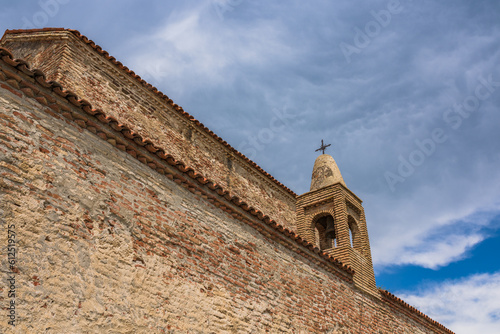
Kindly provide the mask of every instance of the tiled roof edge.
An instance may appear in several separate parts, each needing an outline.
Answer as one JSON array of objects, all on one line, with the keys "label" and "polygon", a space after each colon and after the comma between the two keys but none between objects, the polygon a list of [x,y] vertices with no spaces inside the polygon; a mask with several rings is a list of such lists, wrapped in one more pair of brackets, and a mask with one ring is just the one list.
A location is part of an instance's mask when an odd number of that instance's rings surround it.
[{"label": "tiled roof edge", "polygon": [[405,302],[405,301],[386,290],[380,289],[379,288],[380,293],[389,300],[406,308],[412,312],[430,322],[441,329],[450,334],[455,334],[454,332],[447,328],[445,326],[434,320],[425,314],[414,307]]},{"label": "tiled roof edge", "polygon": [[[88,119],[74,118],[69,110],[62,110],[60,114],[67,119],[71,120],[79,126],[88,130],[119,149],[126,152],[156,171],[193,192],[198,187],[205,186],[220,197],[220,200],[211,195],[208,200],[232,215],[236,218],[248,223],[246,219],[225,205],[218,202],[224,201],[238,207],[256,218],[274,231],[275,235],[292,242],[298,247],[288,246],[291,249],[312,261],[317,263],[316,259],[306,252],[299,250],[299,247],[303,247],[320,257],[325,263],[319,266],[326,267],[330,264],[345,273],[337,276],[351,283],[354,270],[349,266],[342,263],[337,259],[329,255],[301,237],[293,231],[279,224],[260,211],[252,207],[217,184],[175,158],[163,149],[156,146],[150,140],[145,140],[137,133],[127,126],[119,123],[115,118],[105,115],[101,110],[93,109],[91,104],[87,101],[79,99],[75,93],[65,90],[59,82],[51,81],[47,82],[45,74],[39,70],[31,70],[28,63],[21,59],[14,59],[9,50],[0,47],[0,59],[18,71],[34,79],[35,84],[50,90],[56,95],[67,100],[72,105],[78,108],[87,114],[96,118],[99,123],[108,127],[113,131],[119,132],[127,139],[142,147],[150,153],[187,176],[188,178],[178,175],[167,173],[163,167],[156,164],[153,160],[149,161],[139,152],[128,150],[126,144],[123,139],[104,132],[97,132],[95,123]],[[50,108],[54,105],[44,97],[40,90],[32,84],[25,81],[18,75],[14,74],[10,77],[0,70],[0,81],[6,81],[10,87],[9,91],[19,96],[25,95],[33,98],[43,105]],[[249,224],[261,231],[255,224]]]},{"label": "tiled roof edge", "polygon": [[35,32],[68,31],[74,34],[78,38],[91,47],[96,51],[103,56],[118,68],[124,71],[139,82],[143,86],[155,94],[173,107],[173,109],[207,133],[226,147],[232,152],[241,158],[271,180],[273,182],[295,197],[298,195],[276,179],[262,168],[256,163],[234,148],[220,137],[191,115],[184,111],[182,107],[174,103],[168,96],[164,94],[155,87],[147,82],[134,72],[124,65],[114,57],[110,56],[108,52],[104,50],[97,44],[80,33],[78,30],[62,28],[42,28],[40,29],[28,29],[6,30],[4,37],[8,34],[15,34]]}]

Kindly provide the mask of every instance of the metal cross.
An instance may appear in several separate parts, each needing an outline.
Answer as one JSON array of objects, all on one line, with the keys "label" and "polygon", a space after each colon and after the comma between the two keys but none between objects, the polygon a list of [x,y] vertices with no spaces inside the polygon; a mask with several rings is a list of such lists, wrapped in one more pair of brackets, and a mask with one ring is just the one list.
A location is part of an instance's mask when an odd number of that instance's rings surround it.
[{"label": "metal cross", "polygon": [[316,152],[321,150],[323,153],[321,154],[326,154],[324,153],[326,148],[330,146],[331,146],[331,144],[325,145],[323,141],[323,138],[321,141],[321,147],[318,149],[314,151]]}]

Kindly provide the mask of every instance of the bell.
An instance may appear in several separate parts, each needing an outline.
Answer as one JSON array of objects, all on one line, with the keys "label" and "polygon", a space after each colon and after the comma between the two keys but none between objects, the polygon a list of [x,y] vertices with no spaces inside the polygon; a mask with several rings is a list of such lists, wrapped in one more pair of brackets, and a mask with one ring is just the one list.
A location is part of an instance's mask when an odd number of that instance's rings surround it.
[{"label": "bell", "polygon": [[326,222],[325,237],[329,239],[334,239],[335,237],[335,228],[333,218],[330,216],[328,216]]}]

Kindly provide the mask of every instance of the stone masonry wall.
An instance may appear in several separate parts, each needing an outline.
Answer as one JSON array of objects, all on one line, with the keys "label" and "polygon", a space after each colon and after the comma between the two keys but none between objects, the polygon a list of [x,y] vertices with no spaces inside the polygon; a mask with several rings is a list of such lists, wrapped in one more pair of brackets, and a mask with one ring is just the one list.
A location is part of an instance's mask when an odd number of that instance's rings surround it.
[{"label": "stone masonry wall", "polygon": [[179,107],[170,104],[142,84],[125,70],[118,67],[88,44],[85,43],[72,32],[64,30],[51,30],[31,33],[11,34],[7,33],[4,37],[2,44],[18,58],[29,58],[34,68],[40,68],[51,79],[57,80],[67,89],[72,91],[81,98],[92,102],[93,107],[101,110],[121,123],[131,126],[143,137],[162,147],[168,147],[171,154],[237,196],[243,198],[250,204],[265,213],[285,227],[295,230],[295,194],[286,188],[279,185],[258,169],[212,135],[196,122],[187,118],[178,111]]},{"label": "stone masonry wall", "polygon": [[[17,323],[15,329],[8,324],[7,309],[9,301],[5,285],[0,285],[0,331],[5,333],[302,333],[450,333],[387,296],[376,298],[354,287],[349,271],[325,265],[323,260],[308,248],[296,244],[293,248],[284,236],[278,241],[255,217],[233,214],[203,197],[192,187],[183,187],[179,178],[170,179],[116,146],[116,141],[83,128],[82,111],[0,60],[0,234],[2,283],[6,280],[9,266],[4,252],[8,226],[13,226],[17,237],[17,262],[15,270]],[[93,118],[84,124],[93,124],[109,134],[114,130]],[[47,99],[61,107],[56,109]]]}]

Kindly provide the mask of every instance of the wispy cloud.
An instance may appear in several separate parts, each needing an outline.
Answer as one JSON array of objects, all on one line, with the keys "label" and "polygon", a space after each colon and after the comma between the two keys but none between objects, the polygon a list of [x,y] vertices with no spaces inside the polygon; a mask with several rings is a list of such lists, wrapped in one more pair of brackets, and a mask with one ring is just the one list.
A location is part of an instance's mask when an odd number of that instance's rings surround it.
[{"label": "wispy cloud", "polygon": [[397,295],[434,319],[441,322],[450,328],[458,334],[480,333],[485,334],[497,334],[500,327],[500,272],[490,274],[481,274],[468,277],[458,280],[453,280],[423,287],[418,293],[408,293],[401,292]]},{"label": "wispy cloud", "polygon": [[[411,264],[433,269],[445,266],[450,263],[464,258],[470,249],[489,236],[481,230],[490,224],[492,218],[500,213],[498,209],[500,195],[497,190],[492,189],[482,192],[482,190],[472,191],[473,185],[471,181],[456,180],[456,195],[440,189],[440,182],[434,187],[421,188],[414,196],[402,199],[381,201],[389,207],[394,206],[388,217],[391,221],[385,224],[385,228],[376,228],[369,226],[372,239],[373,256],[377,267],[380,271],[386,266]],[[375,211],[371,219],[382,221],[387,215],[382,212]],[[488,189],[488,182],[500,182],[496,177],[494,180],[488,179],[488,173],[483,177],[484,189]],[[468,195],[464,195],[461,189],[470,189]],[[368,214],[372,213],[372,205],[368,205]],[[473,180],[482,179],[478,177]]]},{"label": "wispy cloud", "polygon": [[409,247],[405,249],[401,256],[390,262],[391,265],[395,265],[408,264],[420,266],[425,268],[436,269],[463,258],[467,254],[465,253],[484,239],[482,235],[474,234],[472,235],[455,235],[449,236],[443,235],[438,239],[433,239],[424,244],[420,243],[415,247]]},{"label": "wispy cloud", "polygon": [[278,58],[284,62],[290,61],[297,52],[287,43],[286,32],[278,19],[272,18],[260,20],[258,24],[235,24],[228,20],[222,21],[217,19],[216,15],[213,11],[213,5],[209,2],[173,12],[150,36],[141,36],[130,43],[132,48],[140,48],[141,53],[133,56],[134,67],[148,79],[169,88],[168,90],[181,93],[180,89],[188,83],[198,83],[193,89],[198,89],[202,85],[231,87],[235,80],[245,79],[240,75],[251,69],[259,71],[263,68],[269,68]]}]

